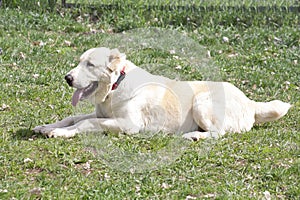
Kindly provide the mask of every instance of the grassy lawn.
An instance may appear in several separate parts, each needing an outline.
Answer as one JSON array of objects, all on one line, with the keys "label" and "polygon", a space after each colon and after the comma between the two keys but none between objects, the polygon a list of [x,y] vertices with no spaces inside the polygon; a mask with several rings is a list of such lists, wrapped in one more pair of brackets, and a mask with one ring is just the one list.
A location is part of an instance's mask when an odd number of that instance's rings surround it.
[{"label": "grassy lawn", "polygon": [[[58,13],[41,12],[1,8],[0,13],[0,150],[0,199],[207,199],[268,199],[269,194],[272,199],[298,199],[300,195],[300,102],[299,98],[300,90],[300,48],[299,17],[297,13],[279,12],[258,13],[243,11],[211,12],[150,10],[100,9],[90,14],[84,10],[66,10],[60,9]],[[141,136],[118,136],[107,134],[83,135],[70,139],[48,139],[31,131],[37,125],[54,122],[68,116],[86,111],[82,105],[75,109],[71,105],[72,89],[68,87],[63,78],[66,73],[77,64],[80,54],[87,49],[105,44],[111,47],[121,45],[113,38],[118,38],[134,28],[158,27],[171,29],[193,40],[204,49],[195,54],[205,62],[209,50],[211,65],[216,66],[220,79],[235,84],[251,98],[258,101],[266,101],[277,99],[292,103],[293,107],[285,117],[278,121],[257,126],[247,133],[241,134],[228,134],[217,140],[209,140],[192,143],[170,136],[156,135],[149,137],[145,134]],[[152,68],[152,72],[172,77],[173,71],[189,81],[207,76],[199,71],[194,71],[195,66],[187,59],[179,59],[181,55],[162,49],[148,49],[136,50],[124,47],[128,59],[141,66],[164,64],[165,68]],[[182,39],[174,42],[180,47]],[[152,158],[144,157],[151,154]]]},{"label": "grassy lawn", "polygon": [[[286,1],[278,0],[226,0],[200,0],[202,1],[188,0],[183,1],[181,0],[171,0],[173,1],[165,0],[146,0],[142,1],[132,0],[127,0],[126,3],[131,4],[136,4],[137,2],[142,4],[153,5],[184,5],[182,6],[190,5],[194,5],[198,6],[202,5],[207,6],[239,6],[243,5],[248,6],[271,6],[269,5],[286,6],[292,5],[296,2],[293,0],[284,0]],[[86,3],[91,4],[98,3],[109,4],[120,3],[124,3],[123,1],[117,0],[68,0],[65,2],[70,3]]]}]

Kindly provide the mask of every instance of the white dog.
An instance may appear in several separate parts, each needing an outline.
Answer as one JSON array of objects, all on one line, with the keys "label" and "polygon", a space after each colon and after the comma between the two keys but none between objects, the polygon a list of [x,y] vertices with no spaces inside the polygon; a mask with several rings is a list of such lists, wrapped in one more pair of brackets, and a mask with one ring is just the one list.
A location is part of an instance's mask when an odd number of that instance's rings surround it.
[{"label": "white dog", "polygon": [[39,126],[34,128],[35,133],[41,133],[49,137],[71,137],[78,133],[109,131],[109,132],[130,134],[147,131],[160,131],[168,133],[183,133],[183,137],[193,140],[210,137],[217,137],[223,135],[227,132],[238,132],[249,131],[254,124],[277,120],[286,114],[291,105],[278,100],[265,103],[250,100],[237,88],[230,83],[222,82],[194,81],[175,81],[164,77],[153,75],[126,60],[126,56],[116,49],[112,50],[102,47],[88,50],[81,56],[79,65],[68,73],[65,78],[68,84],[76,89],[71,100],[74,107],[81,100],[87,99],[95,105],[95,113],[85,115],[69,117],[53,124]]}]

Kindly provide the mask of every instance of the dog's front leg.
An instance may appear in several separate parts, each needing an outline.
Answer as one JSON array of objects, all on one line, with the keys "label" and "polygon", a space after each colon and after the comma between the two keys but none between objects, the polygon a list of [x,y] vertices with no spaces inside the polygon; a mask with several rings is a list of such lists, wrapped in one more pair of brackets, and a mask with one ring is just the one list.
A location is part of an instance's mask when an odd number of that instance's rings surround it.
[{"label": "dog's front leg", "polygon": [[125,120],[106,118],[92,118],[94,119],[89,119],[83,120],[77,123],[72,126],[62,128],[58,128],[54,129],[46,135],[49,137],[65,137],[67,138],[72,137],[79,133],[98,132],[109,131],[113,133],[118,133],[122,132],[131,133],[135,133],[139,131],[137,127],[130,125],[130,123],[125,123]]},{"label": "dog's front leg", "polygon": [[72,126],[78,122],[84,120],[94,118],[96,118],[96,114],[95,113],[91,113],[93,114],[81,115],[68,117],[62,120],[52,124],[48,124],[39,126],[37,126],[32,130],[36,133],[41,133],[45,135],[46,135],[52,131],[57,128],[60,128]]}]

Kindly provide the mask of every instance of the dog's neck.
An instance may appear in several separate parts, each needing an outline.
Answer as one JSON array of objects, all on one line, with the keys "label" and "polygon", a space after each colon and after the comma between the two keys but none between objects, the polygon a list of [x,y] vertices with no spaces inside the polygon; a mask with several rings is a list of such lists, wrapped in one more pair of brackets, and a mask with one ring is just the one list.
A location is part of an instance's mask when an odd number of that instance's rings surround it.
[{"label": "dog's neck", "polygon": [[126,66],[123,66],[122,71],[121,69],[120,74],[116,82],[112,85],[112,89],[110,90],[114,90],[117,89],[117,88],[121,82],[125,77],[126,75],[125,70]]},{"label": "dog's neck", "polygon": [[[105,82],[101,82],[101,79],[99,83],[99,84],[101,88],[94,96],[89,99],[93,104],[103,103],[109,99],[112,93],[113,93],[119,89],[118,85],[119,86],[122,80],[124,80],[126,74],[126,77],[130,71],[138,67],[136,66],[131,62],[127,60],[124,62],[118,64],[123,66],[123,67],[120,72],[120,73],[119,77],[115,80],[114,84],[107,83],[106,80],[102,80]],[[110,72],[108,73],[112,73],[114,72]],[[118,86],[113,86],[116,85]],[[92,101],[91,100],[95,100],[93,101]],[[122,75],[123,74],[125,75]],[[118,84],[115,84],[116,83]]]}]

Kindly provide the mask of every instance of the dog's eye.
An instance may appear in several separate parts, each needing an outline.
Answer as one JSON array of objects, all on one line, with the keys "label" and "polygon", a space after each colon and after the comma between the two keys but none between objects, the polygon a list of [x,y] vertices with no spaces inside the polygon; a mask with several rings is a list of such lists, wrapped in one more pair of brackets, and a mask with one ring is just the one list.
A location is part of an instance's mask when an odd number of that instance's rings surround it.
[{"label": "dog's eye", "polygon": [[92,63],[88,61],[87,64],[88,67],[93,67],[96,66]]}]

